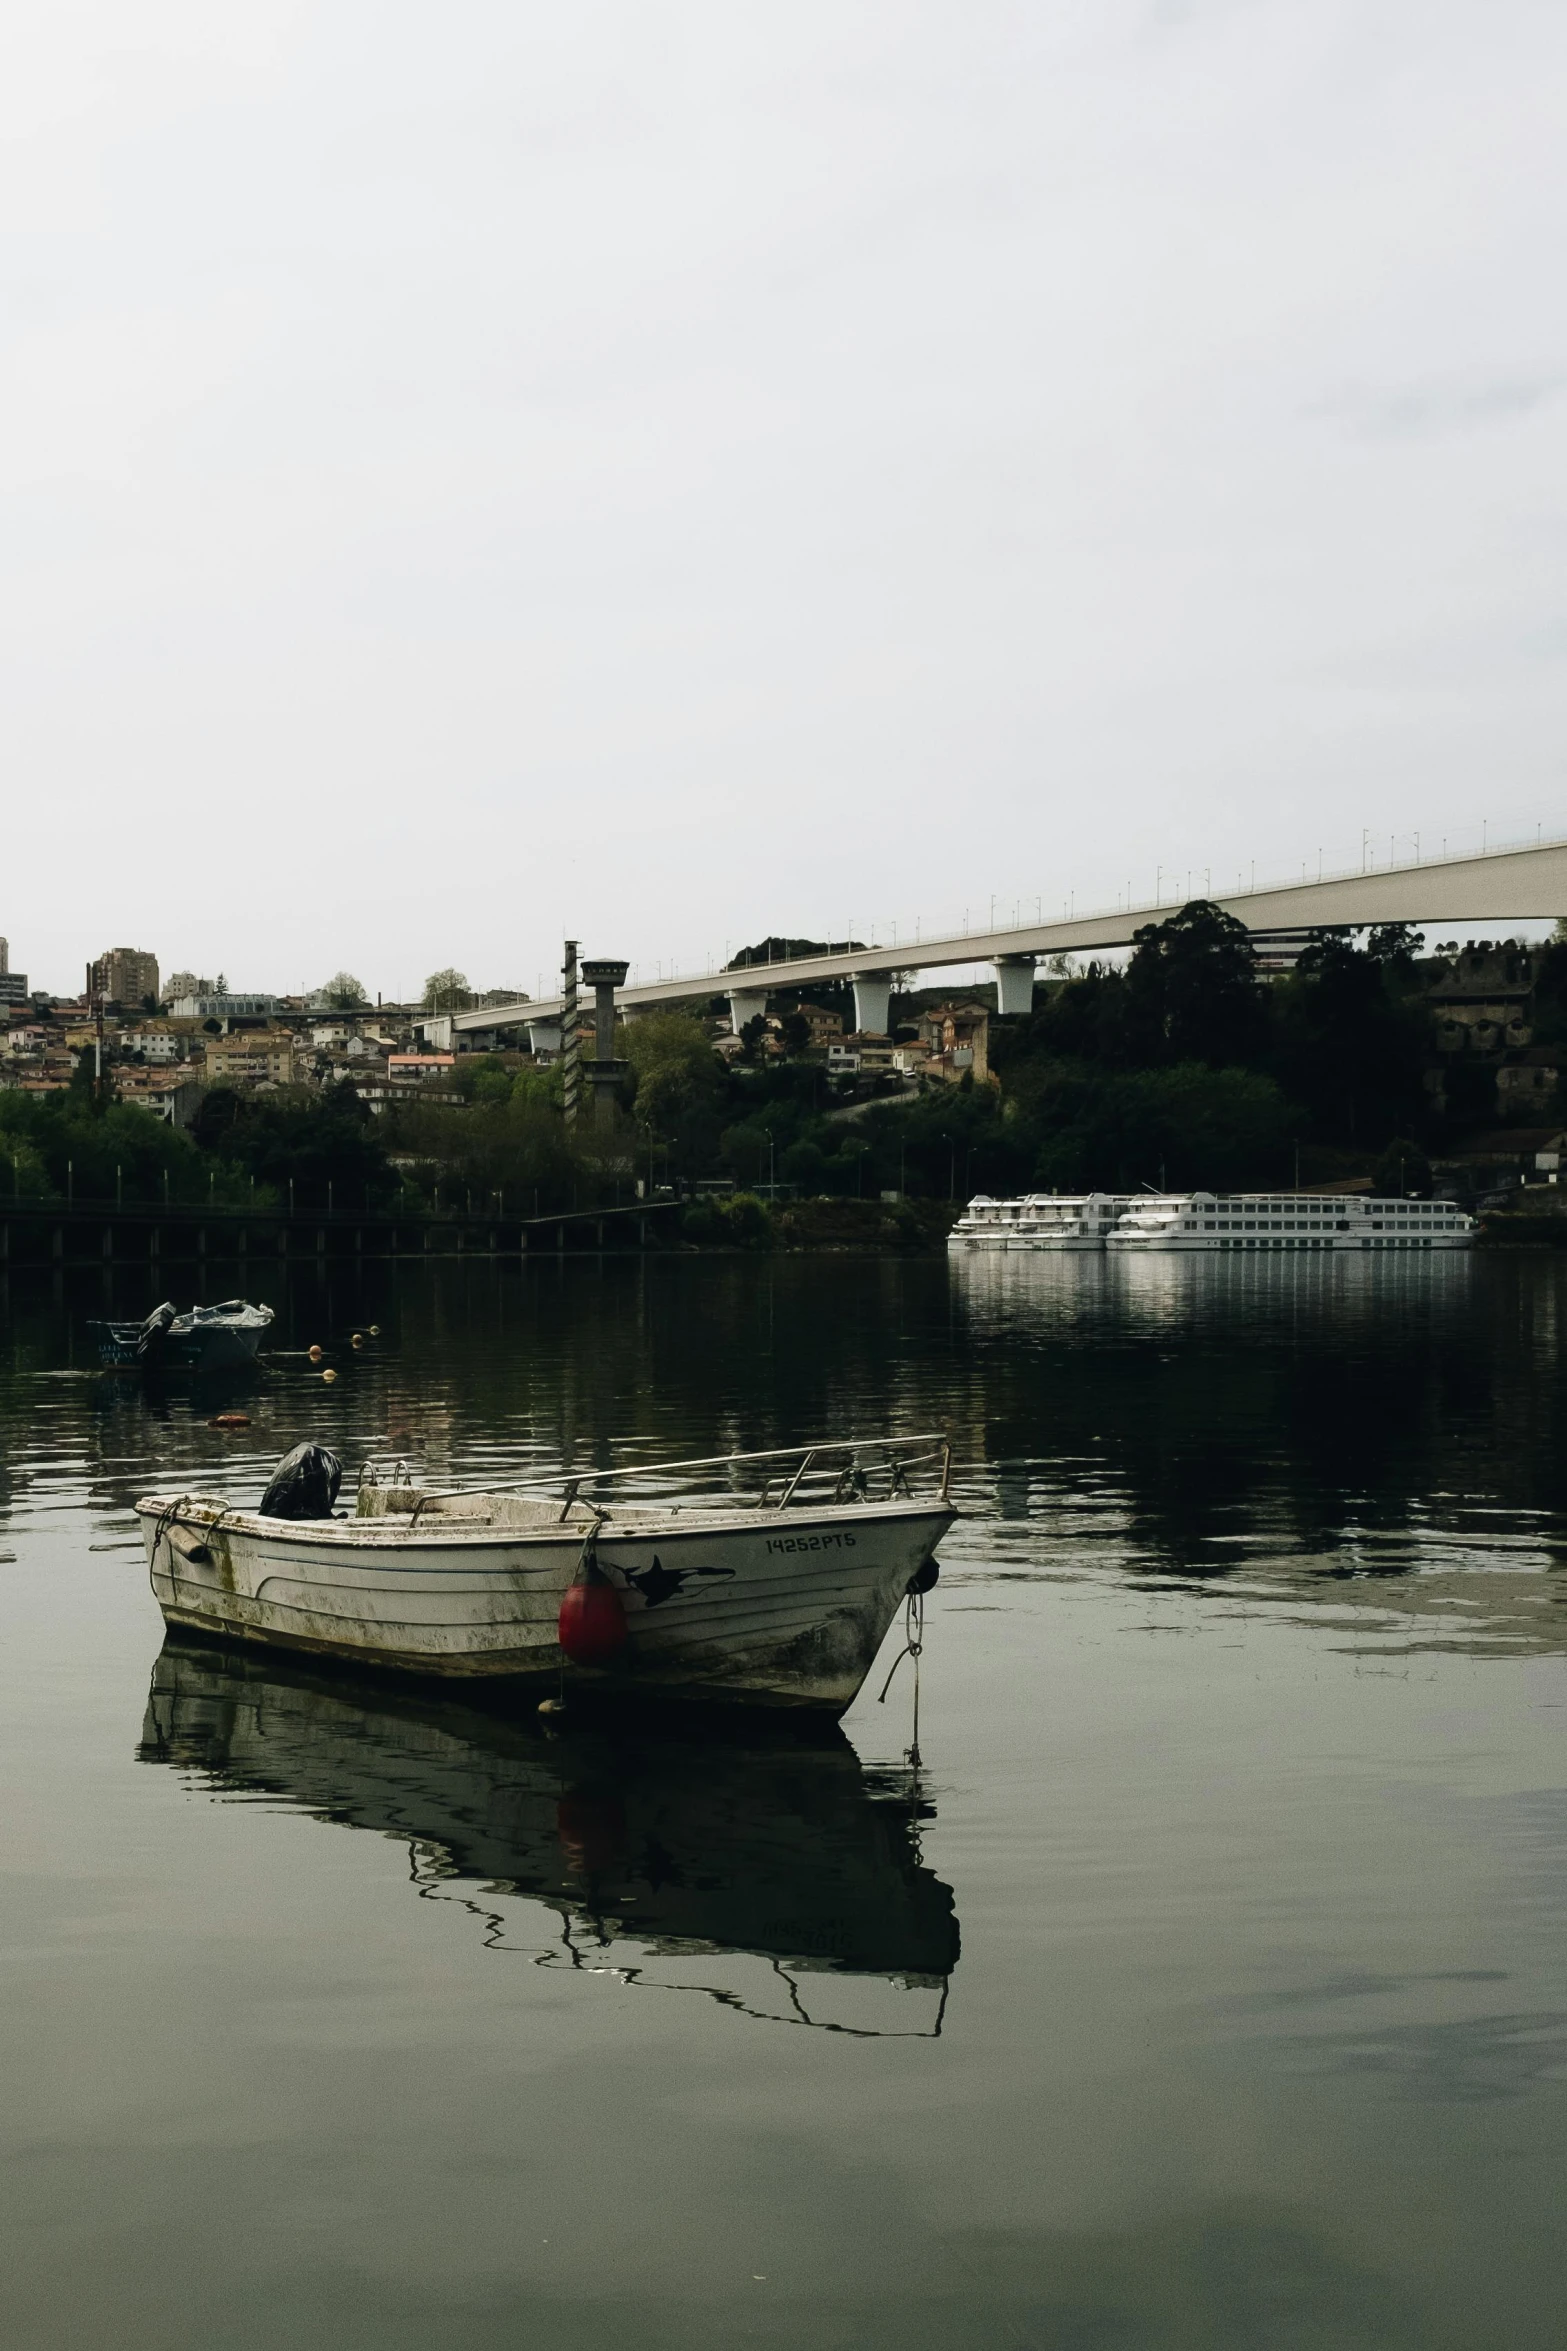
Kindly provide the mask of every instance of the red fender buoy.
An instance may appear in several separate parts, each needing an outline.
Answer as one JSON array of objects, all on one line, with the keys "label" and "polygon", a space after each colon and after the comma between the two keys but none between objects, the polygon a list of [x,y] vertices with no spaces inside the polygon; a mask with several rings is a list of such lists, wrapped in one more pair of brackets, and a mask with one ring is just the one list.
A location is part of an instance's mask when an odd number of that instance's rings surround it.
[{"label": "red fender buoy", "polygon": [[586,1559],[561,1600],[558,1621],[558,1640],[563,1653],[575,1664],[588,1667],[602,1667],[612,1663],[626,1644],[627,1632],[625,1613],[619,1593],[593,1559]]}]

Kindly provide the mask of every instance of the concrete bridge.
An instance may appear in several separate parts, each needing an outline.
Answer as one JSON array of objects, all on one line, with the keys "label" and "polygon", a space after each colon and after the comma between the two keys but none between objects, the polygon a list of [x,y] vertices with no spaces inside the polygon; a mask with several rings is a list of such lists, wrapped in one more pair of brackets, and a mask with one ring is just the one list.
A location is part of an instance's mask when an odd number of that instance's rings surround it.
[{"label": "concrete bridge", "polygon": [[[1036,960],[1060,953],[1126,947],[1139,927],[1173,915],[1186,900],[1178,899],[1016,927],[978,931],[887,947],[870,946],[702,977],[691,976],[621,989],[618,1004],[628,1010],[673,1006],[727,993],[736,1032],[778,990],[847,980],[854,988],[856,1029],[885,1034],[894,974],[990,963],[995,968],[1000,1012],[1015,1015],[1031,1010]],[[1321,927],[1359,928],[1397,921],[1452,924],[1553,920],[1567,912],[1567,839],[1234,892],[1213,894],[1213,902],[1237,917],[1259,938]],[[457,1037],[527,1027],[535,1050],[559,1048],[562,998],[551,997],[427,1019],[422,1027],[432,1043],[449,1048]]]}]

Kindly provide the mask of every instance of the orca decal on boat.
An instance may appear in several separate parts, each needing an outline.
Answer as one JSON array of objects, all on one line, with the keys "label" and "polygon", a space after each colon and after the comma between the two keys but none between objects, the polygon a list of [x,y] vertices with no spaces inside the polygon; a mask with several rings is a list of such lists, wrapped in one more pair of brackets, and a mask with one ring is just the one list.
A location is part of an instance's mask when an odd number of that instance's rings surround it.
[{"label": "orca decal on boat", "polygon": [[678,1594],[691,1575],[707,1578],[732,1578],[735,1572],[732,1568],[705,1566],[688,1569],[667,1570],[655,1552],[650,1568],[639,1570],[621,1569],[627,1584],[641,1593],[648,1608],[656,1607]]}]

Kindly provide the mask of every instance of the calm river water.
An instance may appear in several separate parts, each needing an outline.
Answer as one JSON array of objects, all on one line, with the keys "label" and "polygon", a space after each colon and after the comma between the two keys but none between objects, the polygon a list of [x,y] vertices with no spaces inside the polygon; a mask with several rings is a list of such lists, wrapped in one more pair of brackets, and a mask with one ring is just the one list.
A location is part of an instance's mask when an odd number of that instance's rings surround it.
[{"label": "calm river water", "polygon": [[[1567,1449],[1563,1442],[1567,1263],[1501,1254],[1406,1265],[679,1259],[272,1275],[279,1339],[237,1436],[204,1425],[219,1398],[143,1393],[91,1369],[80,1326],[103,1296],[14,1275],[0,1298],[0,2156],[4,2342],[128,2351],[455,2351],[530,2343],[556,2351],[1035,2351],[1555,2347],[1567,2288]],[[360,1456],[394,1443],[442,1477],[655,1449],[694,1453],[938,1423],[954,1433],[964,1509],[929,1606],[914,1770],[909,1665],[816,1745],[682,1727],[567,1732],[405,1692],[164,1646],[127,1505],[146,1488],[189,1480],[253,1499],[273,1459],[305,1433]],[[327,1389],[297,1351],[375,1321],[382,1333]],[[121,1275],[120,1311],[153,1302]]]}]

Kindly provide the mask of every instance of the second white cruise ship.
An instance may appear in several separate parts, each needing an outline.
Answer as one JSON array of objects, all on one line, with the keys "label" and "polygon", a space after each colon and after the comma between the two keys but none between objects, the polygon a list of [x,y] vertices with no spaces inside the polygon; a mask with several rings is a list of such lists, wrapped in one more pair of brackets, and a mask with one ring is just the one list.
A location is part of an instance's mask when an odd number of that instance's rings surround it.
[{"label": "second white cruise ship", "polygon": [[980,1194],[970,1201],[948,1237],[950,1250],[1100,1251],[1122,1214],[1136,1202],[1134,1195],[1093,1193],[1086,1195],[1032,1194],[1005,1201]]},{"label": "second white cruise ship", "polygon": [[1478,1227],[1475,1219],[1453,1202],[1355,1195],[1263,1194],[1218,1195],[1199,1191],[1188,1194],[1148,1196],[1128,1207],[1106,1239],[1112,1252],[1185,1251],[1202,1252],[1332,1250],[1450,1250],[1471,1247]]}]

